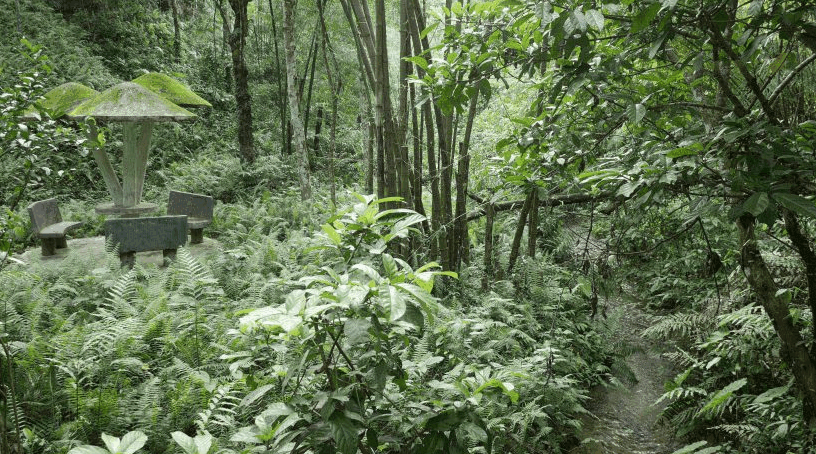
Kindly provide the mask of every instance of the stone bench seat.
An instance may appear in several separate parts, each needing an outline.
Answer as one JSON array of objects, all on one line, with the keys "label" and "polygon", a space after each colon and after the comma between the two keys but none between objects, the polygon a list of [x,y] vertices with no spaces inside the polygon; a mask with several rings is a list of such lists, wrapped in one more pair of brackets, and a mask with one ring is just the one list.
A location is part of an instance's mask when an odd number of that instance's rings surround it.
[{"label": "stone bench seat", "polygon": [[190,234],[190,244],[198,244],[203,242],[203,228],[207,227],[213,220],[213,213],[214,201],[212,197],[204,195],[177,191],[170,191],[167,211],[168,215],[186,215],[188,219],[187,224]]},{"label": "stone bench seat", "polygon": [[41,229],[37,235],[41,238],[65,238],[66,233],[82,225],[82,222],[70,221],[65,221],[53,224]]},{"label": "stone bench seat", "polygon": [[68,221],[63,221],[59,208],[57,200],[54,198],[34,202],[27,207],[34,232],[42,241],[42,256],[51,256],[55,255],[57,249],[67,248],[67,241],[65,237],[66,233],[82,225],[82,222]]},{"label": "stone bench seat", "polygon": [[132,267],[135,261],[135,252],[162,250],[164,258],[171,260],[175,259],[177,248],[184,245],[187,240],[187,216],[181,215],[168,216],[133,218],[108,219],[105,224],[106,239],[118,249],[121,265]]}]

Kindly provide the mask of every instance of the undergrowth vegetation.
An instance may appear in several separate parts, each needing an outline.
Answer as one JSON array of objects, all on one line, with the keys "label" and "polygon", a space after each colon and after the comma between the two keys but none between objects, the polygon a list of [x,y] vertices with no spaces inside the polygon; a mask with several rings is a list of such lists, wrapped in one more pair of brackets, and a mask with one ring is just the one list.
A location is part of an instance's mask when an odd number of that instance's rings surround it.
[{"label": "undergrowth vegetation", "polygon": [[[598,441],[582,432],[594,409],[590,396],[629,391],[638,380],[630,355],[661,355],[674,366],[654,410],[682,448],[675,453],[816,453],[816,396],[808,370],[814,370],[816,258],[809,237],[816,229],[813,183],[815,123],[807,78],[814,78],[813,5],[781,0],[740,2],[656,0],[609,2],[454,2],[432,21],[431,7],[415,10],[400,63],[366,72],[369,51],[384,58],[380,42],[394,23],[378,24],[376,50],[353,47],[363,41],[336,2],[299,2],[304,13],[291,25],[298,50],[293,64],[282,55],[278,3],[181,0],[0,0],[0,155],[0,450],[1,454],[462,453],[576,453]],[[83,222],[71,237],[103,236],[106,218],[93,208],[108,196],[90,147],[105,143],[104,154],[120,169],[123,125],[101,123],[93,137],[89,125],[53,116],[35,103],[49,89],[71,80],[100,90],[153,70],[169,74],[206,98],[213,107],[197,109],[194,122],[157,126],[149,157],[143,200],[165,207],[170,190],[207,194],[216,201],[205,247],[182,249],[168,266],[143,265],[123,270],[113,244],[98,258],[77,249],[40,262],[26,205],[55,196],[65,218]],[[236,95],[240,72],[231,72],[241,26],[231,15],[249,3],[245,54],[250,100]],[[237,109],[253,106],[252,156],[237,144]],[[291,103],[302,103],[305,150],[294,149]],[[400,17],[396,2],[389,2],[375,15]],[[382,119],[389,108],[398,122]]]},{"label": "undergrowth vegetation", "polygon": [[[83,446],[106,444],[106,434],[142,433],[147,452],[182,452],[169,441],[173,432],[207,437],[220,452],[266,451],[283,452],[401,452],[409,445],[412,452],[555,452],[575,442],[587,388],[608,378],[611,349],[589,319],[583,299],[569,291],[574,275],[548,260],[523,263],[520,272],[528,276],[523,287],[500,283],[487,295],[438,300],[433,291],[435,280],[457,278],[432,263],[416,267],[387,253],[388,243],[403,241],[422,217],[408,210],[380,209],[382,200],[358,196],[318,231],[278,238],[289,229],[270,221],[270,230],[251,229],[222,256],[198,260],[182,249],[173,265],[165,269],[138,265],[131,271],[119,270],[118,256],[111,251],[103,263],[84,261],[80,254],[71,254],[61,267],[7,268],[0,276],[3,360],[2,375],[11,414],[2,414],[8,436],[34,453],[89,452]],[[244,210],[255,215],[261,204]]]}]

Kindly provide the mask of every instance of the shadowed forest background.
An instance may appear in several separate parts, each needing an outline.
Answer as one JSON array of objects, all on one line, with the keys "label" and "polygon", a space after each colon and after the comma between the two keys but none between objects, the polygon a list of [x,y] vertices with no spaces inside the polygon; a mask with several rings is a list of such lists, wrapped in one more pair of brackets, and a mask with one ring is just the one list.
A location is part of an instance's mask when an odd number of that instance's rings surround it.
[{"label": "shadowed forest background", "polygon": [[[598,407],[598,396],[633,387],[641,379],[630,358],[648,351],[669,364],[652,421],[671,433],[657,453],[816,453],[816,252],[813,241],[816,230],[816,1],[769,0],[470,1],[444,4],[414,0],[0,0],[0,452],[5,453],[508,453],[632,452],[586,429]],[[84,222],[72,237],[103,236],[105,218],[93,210],[108,195],[91,151],[101,146],[115,163],[121,159],[121,125],[72,122],[36,106],[41,95],[64,82],[78,82],[100,91],[150,72],[167,73],[213,104],[194,121],[156,126],[143,199],[165,206],[170,189],[208,195],[216,199],[214,221],[203,233],[217,246],[199,258],[182,249],[170,266],[121,269],[115,250],[99,262],[75,248],[56,266],[17,259],[38,245],[25,206],[55,196],[65,218]],[[40,121],[22,121],[26,109],[38,113]]]}]

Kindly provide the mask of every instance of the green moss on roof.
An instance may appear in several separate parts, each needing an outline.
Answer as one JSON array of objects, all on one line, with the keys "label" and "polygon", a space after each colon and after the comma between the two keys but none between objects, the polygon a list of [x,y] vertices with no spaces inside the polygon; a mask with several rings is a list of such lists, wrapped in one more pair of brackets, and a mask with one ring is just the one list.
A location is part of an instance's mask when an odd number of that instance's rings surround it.
[{"label": "green moss on roof", "polygon": [[[36,106],[49,112],[53,118],[59,118],[83,102],[99,94],[99,92],[82,84],[74,82],[68,82],[57,87],[46,93],[42,99],[36,102]],[[23,118],[27,120],[33,120],[37,118],[36,113],[38,109],[33,106],[25,111]]]},{"label": "green moss on roof", "polygon": [[187,107],[202,106],[212,107],[210,103],[196,94],[182,83],[164,74],[158,73],[146,73],[132,81],[156,93],[174,103],[178,105]]},{"label": "green moss on roof", "polygon": [[178,121],[196,117],[193,113],[179,106],[136,83],[128,82],[123,82],[108,89],[96,96],[84,102],[70,112],[68,116],[74,118],[93,117],[99,120],[118,121],[138,121],[142,120],[157,121]]}]

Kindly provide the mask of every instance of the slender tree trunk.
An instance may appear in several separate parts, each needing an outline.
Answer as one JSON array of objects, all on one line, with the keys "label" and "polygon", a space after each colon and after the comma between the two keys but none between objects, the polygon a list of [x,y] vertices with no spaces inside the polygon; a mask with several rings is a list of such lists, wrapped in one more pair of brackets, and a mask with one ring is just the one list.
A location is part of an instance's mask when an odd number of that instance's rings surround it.
[{"label": "slender tree trunk", "polygon": [[255,154],[252,129],[251,97],[249,92],[248,79],[248,71],[245,60],[246,37],[248,30],[248,16],[247,7],[249,0],[230,0],[230,4],[235,15],[233,29],[229,40],[232,53],[233,71],[233,76],[235,84],[235,95],[238,113],[238,134],[239,150],[242,161],[246,164],[252,164],[255,160]]},{"label": "slender tree trunk", "polygon": [[170,0],[170,4],[172,13],[173,24],[174,30],[174,59],[176,64],[181,64],[181,35],[178,10],[177,3],[178,0]]},{"label": "slender tree trunk", "polygon": [[[811,429],[816,428],[816,362],[808,350],[803,337],[791,319],[789,305],[778,292],[778,288],[759,249],[755,236],[755,219],[749,214],[744,214],[737,221],[741,251],[741,266],[745,276],[771,320],[775,330],[781,341],[782,347],[790,359],[790,366],[798,388],[802,395],[805,421]],[[786,218],[786,224],[791,224],[791,220]],[[790,218],[791,214],[785,215]]]},{"label": "slender tree trunk", "polygon": [[[430,227],[425,210],[423,200],[423,160],[422,137],[422,130],[417,111],[417,108],[411,108],[411,117],[413,144],[414,163],[412,175],[412,186],[414,202],[414,210],[426,217],[422,224],[423,228],[423,233],[427,236],[430,232]],[[415,90],[412,85],[410,88],[410,102],[412,106],[415,105]]]},{"label": "slender tree trunk", "polygon": [[[214,0],[217,8],[222,19],[222,36],[221,57],[225,56],[226,49],[231,46],[230,38],[232,35],[232,29],[230,25],[230,16],[222,0]],[[224,83],[226,91],[233,91],[233,65],[226,65],[224,68]]]},{"label": "slender tree trunk", "polygon": [[469,164],[470,160],[469,151],[469,145],[471,137],[473,123],[477,112],[478,96],[478,91],[474,91],[470,99],[466,126],[463,140],[460,145],[460,155],[457,172],[456,181],[457,186],[456,203],[456,208],[454,222],[453,246],[451,251],[452,257],[452,264],[455,270],[459,270],[466,250],[465,244],[468,239],[467,214],[467,196],[469,181]]},{"label": "slender tree trunk", "polygon": [[528,228],[528,256],[535,259],[537,247],[537,238],[539,222],[539,207],[538,209],[539,201],[538,192],[537,188],[532,188],[532,194],[533,200],[532,200],[529,213]]},{"label": "slender tree trunk", "polygon": [[[304,118],[303,116],[304,131],[308,130],[310,123],[311,102],[313,91],[317,54],[319,53],[319,49],[322,39],[318,40],[320,25],[319,21],[313,34],[312,47],[310,51],[310,59],[308,61],[306,70],[309,74],[308,81],[308,88],[306,92],[306,98],[304,106]],[[303,82],[301,85],[299,99],[303,100],[303,83],[305,83],[306,77],[306,72],[304,72],[304,77]]]},{"label": "slender tree trunk", "polygon": [[302,200],[311,199],[311,188],[309,167],[305,139],[304,127],[300,117],[298,92],[294,78],[296,67],[294,28],[296,0],[283,0],[284,12],[283,27],[285,54],[287,73],[287,80],[290,120],[293,132],[292,134],[295,151],[298,157],[298,171]]},{"label": "slender tree trunk", "polygon": [[316,167],[316,162],[317,156],[319,156],[321,152],[320,149],[320,136],[322,131],[323,119],[323,115],[324,115],[322,107],[319,107],[317,113],[316,119],[314,127],[314,133],[313,142],[311,148],[312,151],[310,159],[310,170],[314,171]]},{"label": "slender tree trunk", "polygon": [[529,215],[529,211],[533,208],[532,205],[534,197],[534,190],[532,190],[527,196],[519,214],[519,219],[517,224],[508,262],[508,268],[507,275],[511,274],[518,256],[523,235],[524,228],[527,223],[527,219]]},{"label": "slender tree trunk", "polygon": [[284,82],[286,79],[286,68],[281,62],[278,40],[277,23],[272,2],[272,0],[268,0],[269,4],[271,24],[273,37],[272,37],[275,59],[275,77],[278,89],[277,102],[279,110],[280,120],[281,153],[287,155],[291,154],[290,143],[288,139],[288,110],[287,101],[288,97],[286,84]]},{"label": "slender tree trunk", "polygon": [[411,57],[411,50],[408,19],[408,0],[400,0],[399,7],[400,25],[399,23],[400,39],[399,89],[398,100],[397,133],[396,139],[399,151],[397,172],[398,186],[400,195],[405,201],[408,208],[413,209],[413,199],[411,189],[411,169],[408,154],[408,147],[406,141],[409,122],[408,87],[408,77],[411,72],[411,63],[404,59]]},{"label": "slender tree trunk", "polygon": [[329,143],[329,158],[330,196],[333,207],[336,206],[335,175],[336,137],[336,131],[338,112],[338,105],[342,90],[343,83],[341,78],[342,74],[333,49],[330,44],[329,37],[325,24],[324,11],[323,7],[324,3],[320,2],[320,19],[323,41],[323,54],[327,80],[332,92],[331,121],[331,125]]},{"label": "slender tree trunk", "polygon": [[495,212],[492,199],[489,198],[486,205],[487,213],[486,218],[484,252],[484,274],[482,280],[482,290],[486,292],[490,289],[494,272],[493,241],[493,229],[495,217]]}]

